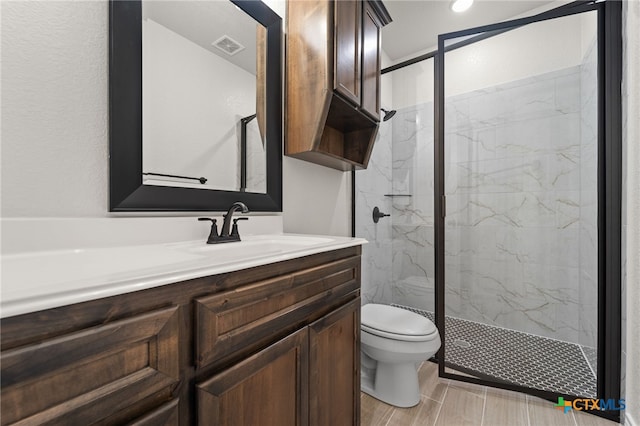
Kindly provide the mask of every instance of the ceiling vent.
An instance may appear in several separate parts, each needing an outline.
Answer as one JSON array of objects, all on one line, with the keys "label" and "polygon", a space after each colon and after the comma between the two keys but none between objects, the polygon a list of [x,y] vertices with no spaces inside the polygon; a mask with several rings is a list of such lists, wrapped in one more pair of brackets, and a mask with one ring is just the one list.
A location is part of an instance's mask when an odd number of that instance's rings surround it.
[{"label": "ceiling vent", "polygon": [[229,55],[232,56],[245,49],[245,47],[237,41],[226,35],[224,35],[211,44],[224,52]]}]

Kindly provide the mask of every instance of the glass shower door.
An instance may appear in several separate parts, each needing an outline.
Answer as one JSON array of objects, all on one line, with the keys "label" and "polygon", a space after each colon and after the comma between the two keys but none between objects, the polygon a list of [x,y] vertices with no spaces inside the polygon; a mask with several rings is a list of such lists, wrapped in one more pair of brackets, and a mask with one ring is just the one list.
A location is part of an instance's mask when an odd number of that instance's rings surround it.
[{"label": "glass shower door", "polygon": [[599,81],[598,76],[598,14],[596,5],[584,6],[584,10],[537,20],[522,20],[441,36],[437,64],[440,102],[437,112],[436,182],[437,240],[436,280],[438,284],[437,318],[446,340],[440,359],[442,372],[474,377],[479,382],[515,389],[533,389],[547,396],[551,394],[595,398],[599,395],[597,383],[599,239],[598,192],[599,153],[598,136]]}]

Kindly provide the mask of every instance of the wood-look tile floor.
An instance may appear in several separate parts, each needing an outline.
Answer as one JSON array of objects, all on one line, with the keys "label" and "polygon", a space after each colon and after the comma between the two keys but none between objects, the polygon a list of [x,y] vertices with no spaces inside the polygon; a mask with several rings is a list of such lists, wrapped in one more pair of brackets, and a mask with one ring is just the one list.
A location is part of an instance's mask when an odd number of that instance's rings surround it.
[{"label": "wood-look tile floor", "polygon": [[554,404],[546,400],[514,392],[439,378],[437,370],[437,364],[427,361],[420,367],[419,374],[421,401],[417,406],[410,408],[397,408],[384,403],[366,394],[361,394],[361,426],[368,426],[507,426],[613,426],[618,424],[589,414],[573,411],[565,413],[554,408]]}]

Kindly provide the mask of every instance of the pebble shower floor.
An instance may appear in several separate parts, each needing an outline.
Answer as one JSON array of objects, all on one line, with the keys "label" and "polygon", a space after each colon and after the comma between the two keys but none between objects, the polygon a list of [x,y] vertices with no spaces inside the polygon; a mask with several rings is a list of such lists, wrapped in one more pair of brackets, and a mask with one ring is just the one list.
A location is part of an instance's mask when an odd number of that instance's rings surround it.
[{"label": "pebble shower floor", "polygon": [[[445,345],[447,366],[483,378],[487,377],[522,386],[577,396],[596,398],[596,353],[595,349],[557,340],[452,317],[445,318],[446,337]],[[399,305],[395,305],[426,317],[435,323],[434,313]]]}]

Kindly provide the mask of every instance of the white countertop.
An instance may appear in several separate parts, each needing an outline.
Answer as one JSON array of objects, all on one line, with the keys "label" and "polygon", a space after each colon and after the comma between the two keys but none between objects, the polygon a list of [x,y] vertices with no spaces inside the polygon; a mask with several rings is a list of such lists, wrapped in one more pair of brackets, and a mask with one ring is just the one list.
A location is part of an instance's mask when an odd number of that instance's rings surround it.
[{"label": "white countertop", "polygon": [[285,234],[246,236],[242,242],[208,245],[203,240],[149,245],[45,251],[3,255],[1,259],[2,275],[0,298],[0,318],[8,317],[42,310],[131,292],[202,277],[235,271],[334,250],[365,244],[366,240],[358,238]]}]

